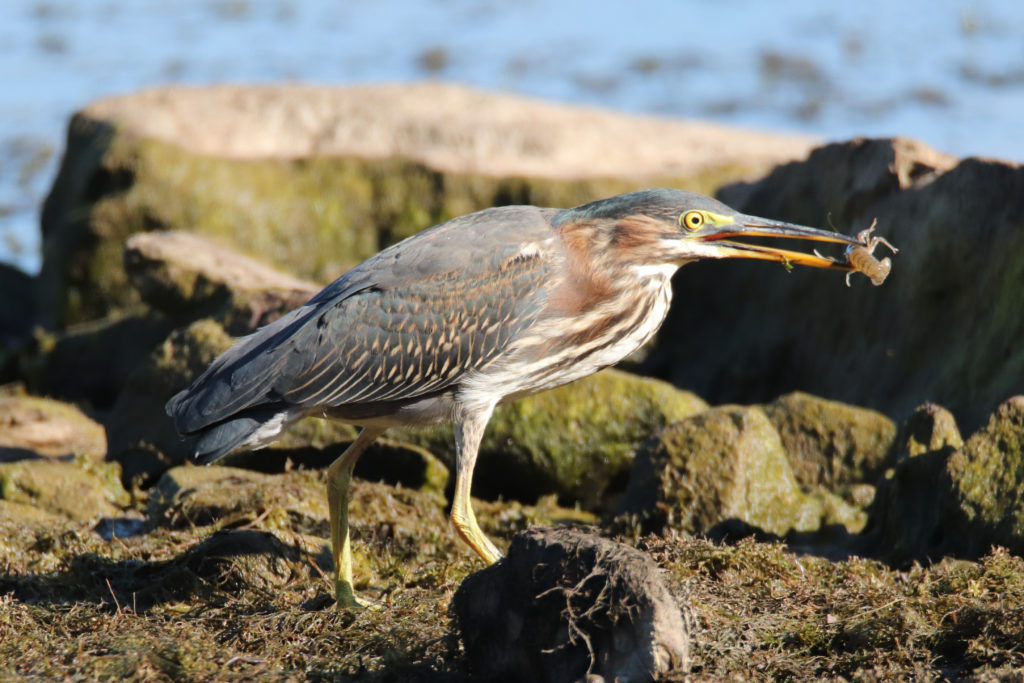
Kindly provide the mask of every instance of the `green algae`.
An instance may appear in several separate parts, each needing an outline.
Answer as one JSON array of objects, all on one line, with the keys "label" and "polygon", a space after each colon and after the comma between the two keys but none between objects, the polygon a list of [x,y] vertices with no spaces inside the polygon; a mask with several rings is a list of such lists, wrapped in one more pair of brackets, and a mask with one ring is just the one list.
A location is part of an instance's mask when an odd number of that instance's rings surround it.
[{"label": "green algae", "polygon": [[653,529],[668,528],[696,533],[706,532],[723,523],[735,520],[780,537],[791,531],[804,532],[817,530],[821,524],[824,502],[816,504],[801,491],[788,461],[778,434],[762,409],[755,407],[721,406],[680,421],[661,431],[639,454],[620,511],[648,516],[645,527]]},{"label": "green algae", "polygon": [[7,501],[26,504],[77,521],[94,521],[102,517],[112,517],[119,516],[123,507],[129,503],[129,495],[121,486],[119,468],[114,464],[93,462],[83,457],[72,462],[31,460],[0,464],[0,498]]},{"label": "green algae", "polygon": [[987,426],[969,438],[963,448],[951,456],[948,468],[957,488],[959,498],[969,520],[979,520],[992,529],[994,533],[1004,535],[1002,542],[1011,543],[1016,547],[1024,547],[1024,454],[1024,396],[1018,396],[1005,401],[991,417]]},{"label": "green algae", "polygon": [[833,490],[856,483],[871,482],[879,475],[885,466],[896,437],[896,425],[888,417],[875,411],[821,398],[800,392],[794,392],[783,396],[763,408],[778,432],[798,482],[803,486],[823,485]]}]

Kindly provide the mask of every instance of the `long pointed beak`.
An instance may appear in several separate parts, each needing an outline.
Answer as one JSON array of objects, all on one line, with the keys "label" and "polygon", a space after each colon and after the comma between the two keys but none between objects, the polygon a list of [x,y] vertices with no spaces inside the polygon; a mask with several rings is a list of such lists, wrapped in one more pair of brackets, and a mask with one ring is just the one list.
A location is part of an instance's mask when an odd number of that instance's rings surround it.
[{"label": "long pointed beak", "polygon": [[862,244],[858,239],[838,233],[747,215],[738,215],[734,224],[725,226],[700,236],[701,241],[712,242],[723,258],[745,258],[776,261],[788,264],[849,271],[854,269],[844,260],[836,260],[814,253],[807,253],[734,241],[729,238],[761,237],[804,240],[852,245]]}]

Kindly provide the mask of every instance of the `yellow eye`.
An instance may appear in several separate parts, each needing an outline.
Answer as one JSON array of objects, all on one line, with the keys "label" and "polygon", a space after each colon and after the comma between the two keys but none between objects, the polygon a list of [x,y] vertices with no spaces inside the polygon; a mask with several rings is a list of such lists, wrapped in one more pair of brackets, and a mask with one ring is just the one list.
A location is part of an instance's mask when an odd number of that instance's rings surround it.
[{"label": "yellow eye", "polygon": [[684,227],[691,231],[695,231],[701,228],[704,224],[706,219],[703,213],[695,210],[691,210],[680,216],[679,222]]}]

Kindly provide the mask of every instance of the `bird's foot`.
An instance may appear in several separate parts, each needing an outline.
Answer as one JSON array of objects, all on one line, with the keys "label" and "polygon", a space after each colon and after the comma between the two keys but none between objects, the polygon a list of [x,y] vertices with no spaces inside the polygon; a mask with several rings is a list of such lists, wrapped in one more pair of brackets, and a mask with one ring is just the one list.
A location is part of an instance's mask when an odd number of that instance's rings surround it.
[{"label": "bird's foot", "polygon": [[360,611],[366,609],[380,609],[380,605],[370,600],[357,597],[351,582],[343,579],[338,579],[335,584],[336,608],[340,610],[344,609],[349,610]]}]

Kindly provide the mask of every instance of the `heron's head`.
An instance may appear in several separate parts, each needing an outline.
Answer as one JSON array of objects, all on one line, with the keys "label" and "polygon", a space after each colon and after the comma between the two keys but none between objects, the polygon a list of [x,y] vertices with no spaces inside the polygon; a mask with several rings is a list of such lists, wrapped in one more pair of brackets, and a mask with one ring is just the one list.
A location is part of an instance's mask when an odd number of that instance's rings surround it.
[{"label": "heron's head", "polygon": [[859,244],[859,240],[841,234],[740,213],[718,201],[697,193],[671,189],[655,189],[623,194],[559,212],[552,221],[556,227],[585,226],[601,242],[600,247],[607,257],[618,264],[640,269],[667,270],[701,259],[744,258],[777,261],[787,266],[798,265],[847,271],[851,269],[843,260],[835,260],[815,254],[745,241],[751,238],[795,239],[851,245]]}]

